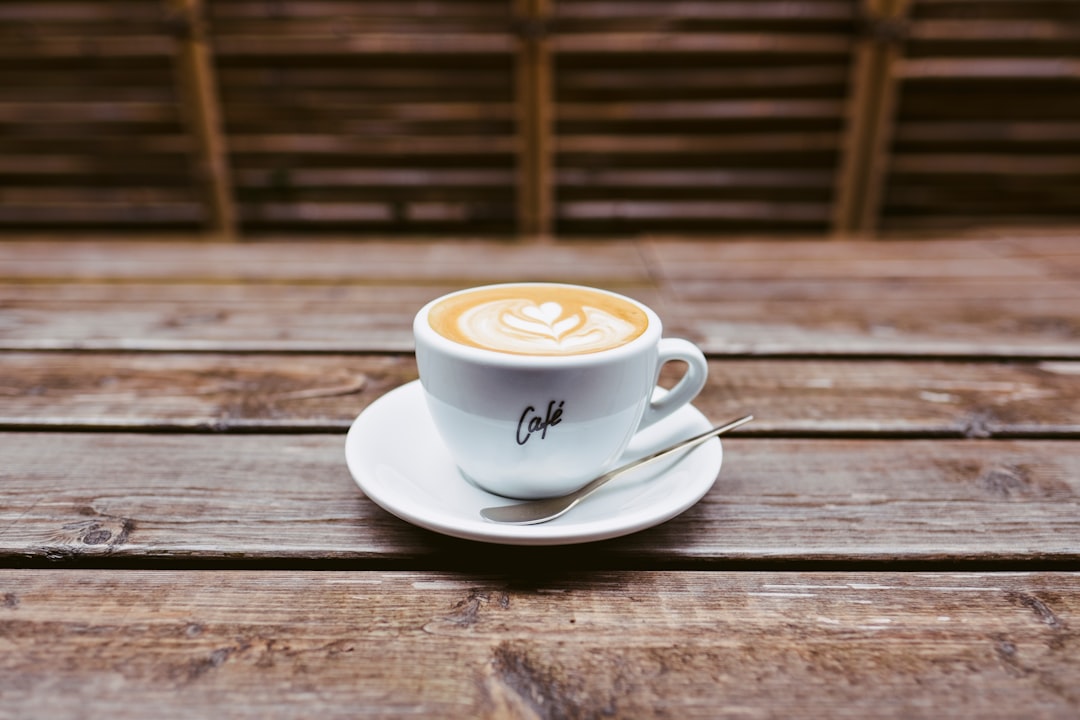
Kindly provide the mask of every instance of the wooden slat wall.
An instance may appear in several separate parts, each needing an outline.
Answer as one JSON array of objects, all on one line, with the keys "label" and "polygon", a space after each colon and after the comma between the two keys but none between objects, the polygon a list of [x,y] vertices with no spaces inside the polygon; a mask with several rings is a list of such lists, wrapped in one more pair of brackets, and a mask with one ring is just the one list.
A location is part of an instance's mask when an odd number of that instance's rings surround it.
[{"label": "wooden slat wall", "polygon": [[1080,1],[1060,0],[314,0],[13,0],[0,4],[0,232],[164,229],[221,235],[329,231],[356,235],[422,234],[564,236],[657,233],[791,232],[846,235],[987,225],[1080,223]]},{"label": "wooden slat wall", "polygon": [[236,194],[244,227],[253,231],[283,229],[345,229],[364,232],[513,232],[515,219],[515,110],[512,97],[515,39],[511,34],[511,6],[504,0],[436,0],[429,2],[282,1],[216,0],[207,4],[216,46],[225,119],[236,175]]},{"label": "wooden slat wall", "polygon": [[834,174],[844,125],[844,105],[857,4],[849,0],[809,0],[790,2],[560,0],[556,3],[555,74],[557,173],[557,230],[568,234],[751,229],[825,231],[828,226]]},{"label": "wooden slat wall", "polygon": [[953,0],[913,0],[905,56],[897,68],[899,92],[889,175],[881,210],[881,226],[886,229],[932,228],[939,229],[997,222],[1030,224],[1076,221],[1080,213],[1080,3],[1075,0],[997,0],[991,3]]},{"label": "wooden slat wall", "polygon": [[0,230],[35,228],[170,228],[192,231],[202,226],[207,219],[189,164],[194,141],[185,130],[179,106],[173,60],[176,49],[175,25],[165,5],[140,0],[92,1],[20,0],[0,3]]}]

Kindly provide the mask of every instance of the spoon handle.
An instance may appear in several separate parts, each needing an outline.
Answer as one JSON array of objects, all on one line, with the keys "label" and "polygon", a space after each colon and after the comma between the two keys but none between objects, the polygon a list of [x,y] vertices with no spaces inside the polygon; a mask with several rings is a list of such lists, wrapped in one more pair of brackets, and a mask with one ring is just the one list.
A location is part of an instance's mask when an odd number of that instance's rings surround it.
[{"label": "spoon handle", "polygon": [[482,509],[481,514],[485,519],[496,522],[515,524],[535,524],[555,519],[568,511],[586,497],[617,476],[650,463],[680,450],[691,448],[719,435],[741,426],[754,418],[751,414],[738,419],[712,428],[704,432],[605,473],[578,490],[565,496],[529,501],[511,505],[491,507]]}]

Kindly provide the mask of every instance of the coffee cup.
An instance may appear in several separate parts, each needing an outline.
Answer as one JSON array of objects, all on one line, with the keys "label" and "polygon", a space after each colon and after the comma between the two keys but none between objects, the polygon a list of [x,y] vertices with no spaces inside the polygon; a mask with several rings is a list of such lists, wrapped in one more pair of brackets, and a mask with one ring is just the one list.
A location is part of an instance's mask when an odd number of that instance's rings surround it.
[{"label": "coffee cup", "polygon": [[[662,324],[655,311],[633,299],[601,289],[554,283],[509,283],[462,290],[431,301],[416,314],[413,327],[420,380],[433,422],[463,476],[475,485],[499,495],[527,500],[568,494],[616,465],[635,434],[691,402],[705,385],[708,364],[701,350],[687,340],[661,337]],[[674,361],[685,363],[684,374],[668,392],[657,385],[662,365]]]}]

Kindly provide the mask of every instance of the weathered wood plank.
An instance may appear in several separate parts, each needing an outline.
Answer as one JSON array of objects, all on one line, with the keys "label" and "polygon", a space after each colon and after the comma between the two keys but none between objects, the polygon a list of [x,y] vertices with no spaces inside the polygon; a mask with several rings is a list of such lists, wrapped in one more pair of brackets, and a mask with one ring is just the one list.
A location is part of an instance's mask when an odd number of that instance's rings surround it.
[{"label": "weathered wood plank", "polygon": [[413,315],[425,303],[456,285],[381,286],[360,284],[345,286],[308,285],[180,284],[89,284],[0,285],[0,301],[5,309],[0,319],[0,349],[122,349],[164,351],[226,350],[231,351],[297,350],[350,352],[379,350],[410,351],[413,347],[411,325]]},{"label": "weathered wood plank", "polygon": [[[253,355],[126,353],[4,353],[0,354],[0,426],[25,429],[284,430],[345,431],[364,408],[388,390],[418,377],[412,355]],[[965,362],[728,359],[711,361],[709,383],[694,404],[715,422],[748,411],[758,417],[748,434],[904,434],[910,436],[990,437],[1080,436],[1080,362],[973,363]]]},{"label": "weathered wood plank", "polygon": [[[34,284],[0,287],[0,349],[120,349],[162,351],[301,351],[324,352],[412,351],[412,318],[424,303],[454,289],[495,280],[494,271],[484,280],[484,264],[471,268],[462,268],[463,273],[473,272],[475,276],[452,283],[444,279],[391,285],[369,284],[327,285],[317,281],[309,285],[243,284]],[[622,290],[653,305],[659,301],[653,289],[634,285],[622,287],[618,278],[605,280],[591,274],[617,269],[588,266],[566,268],[565,275],[545,274],[544,267],[522,268],[516,278],[577,280]]]},{"label": "weathered wood plank", "polygon": [[912,39],[923,40],[946,40],[958,44],[967,42],[1020,40],[1029,42],[1048,41],[1071,41],[1080,39],[1080,29],[1072,22],[1057,22],[1053,20],[1039,20],[1025,21],[1017,18],[986,20],[966,18],[960,20],[925,20],[913,22],[911,28]]},{"label": "weathered wood plank", "polygon": [[657,21],[661,19],[747,21],[798,21],[812,27],[813,22],[851,20],[856,11],[851,2],[814,1],[810,2],[772,2],[764,0],[754,0],[750,2],[701,2],[690,0],[675,3],[667,2],[613,2],[609,0],[577,0],[558,4],[555,9],[555,16],[560,20],[583,20],[611,22],[615,20],[636,19]]},{"label": "weathered wood plank", "polygon": [[998,280],[1038,276],[1046,269],[1033,257],[1009,257],[1015,250],[1005,237],[986,240],[892,240],[886,243],[863,242],[843,243],[826,243],[801,240],[768,242],[762,239],[728,243],[670,239],[643,242],[648,261],[663,281],[677,288],[682,281],[696,280],[826,278],[838,281],[857,278],[906,279],[935,277],[956,280],[975,277]]},{"label": "weathered wood plank", "polygon": [[484,0],[367,0],[342,2],[338,0],[313,0],[298,2],[284,2],[275,7],[273,13],[269,13],[260,0],[231,0],[214,4],[214,16],[224,21],[235,20],[274,21],[291,24],[298,19],[335,17],[344,13],[342,20],[360,20],[372,22],[391,19],[410,20],[418,25],[427,22],[430,27],[434,20],[440,21],[445,18],[498,21],[506,11],[500,4]]},{"label": "weathered wood plank", "polygon": [[35,36],[18,38],[10,36],[0,47],[0,60],[16,60],[25,62],[28,57],[39,60],[68,59],[123,59],[131,61],[145,61],[160,58],[170,58],[174,52],[174,39],[165,33],[158,34],[121,35],[110,36],[103,33],[92,37],[61,37]]},{"label": "weathered wood plank", "polygon": [[841,717],[939,717],[945,703],[952,718],[1074,717],[1080,708],[1078,639],[1080,578],[1077,574],[719,573],[637,573],[567,574],[554,569],[525,583],[492,576],[426,573],[184,572],[94,572],[0,571],[0,674],[5,710],[19,717],[193,717],[226,713],[234,717],[357,716],[522,717],[786,716]]},{"label": "weathered wood plank", "polygon": [[[615,153],[648,158],[657,155],[688,153],[699,155],[705,153],[730,154],[736,153],[777,154],[834,150],[842,143],[839,134],[834,132],[809,132],[736,133],[709,135],[654,134],[638,135],[560,133],[553,141],[556,151],[563,154],[580,154]],[[797,178],[800,170],[786,170]]]},{"label": "weathered wood plank", "polygon": [[1040,79],[1080,79],[1080,60],[1059,57],[1055,58],[991,57],[968,58],[946,57],[907,59],[899,64],[897,72],[899,77],[905,80],[921,80],[962,79],[994,80],[1013,79],[1025,80]]},{"label": "weathered wood plank", "polygon": [[411,355],[350,356],[294,355],[277,356],[156,354],[8,353],[0,353],[0,426],[170,430],[291,429],[346,430],[359,412],[385,392],[417,377],[416,364]]},{"label": "weathered wood plank", "polygon": [[661,309],[669,333],[689,337],[714,354],[784,355],[788,354],[853,355],[1056,358],[1080,355],[1080,288],[1074,280],[1040,281],[946,280],[915,281],[905,278],[866,280],[821,279],[774,281],[717,279],[672,283],[683,296],[665,299]]},{"label": "weathered wood plank", "polygon": [[271,157],[288,152],[319,156],[337,156],[348,154],[377,160],[386,156],[404,156],[403,161],[410,161],[409,155],[438,156],[462,158],[462,166],[469,167],[478,154],[485,159],[494,156],[511,156],[515,149],[514,139],[510,136],[475,136],[441,135],[436,133],[404,132],[380,133],[376,136],[350,136],[342,134],[325,134],[285,132],[270,130],[261,133],[253,132],[232,134],[230,138],[230,148],[250,156],[266,155]]},{"label": "weathered wood plank", "polygon": [[766,200],[712,201],[603,199],[605,200],[558,202],[558,215],[560,219],[573,221],[586,220],[602,220],[637,221],[670,219],[678,221],[729,220],[804,224],[808,222],[823,221],[828,217],[828,206],[824,203],[792,202],[775,202]]},{"label": "weathered wood plank", "polygon": [[[980,237],[891,240],[887,243],[859,241],[836,245],[814,238],[777,240],[760,237],[732,238],[726,241],[659,238],[645,240],[562,242],[544,246],[470,239],[369,241],[290,238],[229,246],[209,246],[197,240],[158,236],[127,240],[107,240],[100,236],[76,242],[29,236],[17,242],[0,242],[0,276],[4,279],[133,280],[137,279],[181,281],[192,278],[245,281],[399,279],[414,280],[506,277],[531,269],[536,274],[562,274],[643,280],[650,278],[650,269],[667,282],[717,277],[782,278],[820,276],[825,269],[830,277],[1031,277],[1045,273],[1062,253],[1074,256],[1079,230],[1051,232],[1034,229],[1026,231],[984,231]],[[1050,263],[1039,261],[1048,252]]]},{"label": "weathered wood plank", "polygon": [[704,185],[715,187],[826,189],[830,183],[830,172],[822,170],[722,169],[606,169],[562,168],[556,174],[559,185],[566,188],[648,188],[653,190],[675,188],[680,192]]},{"label": "weathered wood plank", "polygon": [[1019,257],[1034,258],[1044,266],[1051,277],[1074,279],[1080,277],[1080,231],[1059,231],[1045,230],[1041,231],[1034,230],[1012,238],[1009,243],[1013,253]]},{"label": "weathered wood plank", "polygon": [[842,117],[843,103],[835,100],[715,100],[711,101],[675,101],[653,102],[642,101],[561,103],[555,108],[556,119],[561,120],[581,120],[590,121],[603,120],[628,122],[641,121],[645,122],[661,120],[742,119],[761,120],[781,118],[816,119]]},{"label": "weathered wood plank", "polygon": [[40,122],[41,116],[48,116],[52,122],[63,123],[82,123],[86,122],[105,123],[156,123],[165,124],[175,119],[176,110],[170,103],[163,101],[135,101],[119,102],[115,101],[75,102],[56,101],[27,103],[19,102],[0,102],[0,123],[29,123]]},{"label": "weathered wood plank", "polygon": [[402,241],[380,242],[284,240],[237,245],[212,245],[188,241],[131,241],[81,242],[33,241],[0,243],[0,278],[7,280],[52,278],[74,280],[164,280],[175,282],[185,279],[246,281],[315,280],[321,281],[400,280],[428,283],[434,280],[483,282],[522,278],[529,279],[558,278],[581,281],[648,281],[649,272],[635,245],[597,242],[536,246],[502,242],[464,240],[437,242]]},{"label": "weathered wood plank", "polygon": [[[780,94],[793,88],[833,88],[843,86],[848,79],[842,64],[821,64],[766,66],[744,66],[728,67],[662,66],[606,68],[577,68],[560,76],[560,88],[575,95],[593,92],[639,90],[644,87],[653,90],[657,85],[708,91],[715,94],[719,88],[753,88],[755,92],[766,94],[771,91]],[[711,3],[703,8],[700,4],[692,9],[696,11],[723,6]],[[556,4],[556,12],[562,12],[562,6]],[[675,5],[668,2],[667,7],[674,10]],[[619,9],[629,4],[618,3]]]},{"label": "weathered wood plank", "polygon": [[1080,335],[1080,285],[1062,273],[1062,257],[1068,262],[1068,237],[1053,238],[1055,255],[1040,254],[1039,249],[1011,236],[988,242],[912,240],[854,244],[790,242],[716,243],[668,241],[646,243],[643,248],[666,298],[662,310],[671,331],[691,336],[715,353],[743,352],[761,354],[796,352],[832,354],[840,350],[854,354],[945,355],[998,356],[1012,352],[1047,357],[1077,354]]},{"label": "weathered wood plank", "polygon": [[420,305],[444,291],[473,284],[511,280],[565,280],[612,287],[657,307],[670,333],[689,336],[715,354],[914,355],[1059,358],[1080,356],[1080,287],[1075,283],[1078,261],[1071,235],[1024,241],[1013,235],[987,240],[857,242],[841,244],[802,241],[725,243],[665,241],[532,245],[486,242],[276,243],[230,246],[184,243],[116,242],[70,243],[44,241],[0,244],[1,303],[0,349],[126,349],[248,351],[410,351],[412,316]]},{"label": "weathered wood plank", "polygon": [[345,465],[343,437],[320,435],[198,435],[200,434],[3,433],[4,463],[0,470],[0,556],[8,562],[120,561],[150,567],[171,561],[249,562],[288,559],[310,563],[424,563],[425,567],[474,567],[507,561],[520,570],[522,560],[599,567],[655,567],[673,563],[787,562],[932,563],[1080,563],[1080,441],[972,440],[816,440],[728,438],[723,469],[715,486],[698,505],[665,525],[618,540],[586,546],[515,551],[437,536],[392,517],[365,498],[353,482]]},{"label": "weathered wood plank", "polygon": [[846,54],[853,43],[848,36],[837,34],[817,34],[733,32],[729,33],[704,32],[684,33],[656,31],[614,33],[586,32],[559,34],[552,40],[553,51],[560,54],[639,53],[645,48],[654,53],[706,53],[724,55],[784,54],[829,56]]},{"label": "weathered wood plank", "polygon": [[[513,271],[482,264],[461,268],[462,277],[454,283],[436,276],[413,284],[343,283],[182,283],[25,283],[0,285],[0,349],[29,350],[80,349],[190,351],[311,351],[316,352],[411,351],[411,318],[424,303],[446,291],[503,278],[572,280],[618,290],[652,304],[664,319],[667,334],[688,336],[716,355],[837,355],[1080,358],[1080,286],[1070,277],[980,277],[974,262],[957,262],[958,274],[968,270],[974,278],[939,276],[934,261],[921,262],[889,278],[887,264],[848,267],[877,277],[843,277],[844,266],[801,262],[806,277],[777,265],[743,263],[745,277],[736,277],[738,262],[709,264],[704,258],[698,268],[688,261],[684,278],[666,280],[662,290],[621,277],[619,269],[586,264],[546,275],[543,265]],[[366,272],[409,273],[409,266],[377,266]],[[783,272],[791,277],[768,277]]]},{"label": "weathered wood plank", "polygon": [[514,51],[514,43],[509,34],[496,32],[463,32],[443,34],[436,32],[413,33],[390,32],[365,34],[348,33],[341,35],[331,33],[311,35],[294,35],[286,33],[271,35],[252,35],[236,34],[218,37],[216,44],[216,55],[229,59],[249,57],[297,56],[310,57],[371,55],[444,55],[451,56],[464,54],[482,57],[507,55]]},{"label": "weathered wood plank", "polygon": [[136,210],[131,202],[76,201],[62,202],[48,202],[44,197],[25,204],[4,203],[0,208],[0,223],[5,226],[38,223],[69,226],[81,231],[88,226],[106,224],[121,226],[144,226],[155,223],[176,223],[191,227],[203,218],[203,208],[193,200],[185,197],[174,202],[164,201],[139,201]]}]

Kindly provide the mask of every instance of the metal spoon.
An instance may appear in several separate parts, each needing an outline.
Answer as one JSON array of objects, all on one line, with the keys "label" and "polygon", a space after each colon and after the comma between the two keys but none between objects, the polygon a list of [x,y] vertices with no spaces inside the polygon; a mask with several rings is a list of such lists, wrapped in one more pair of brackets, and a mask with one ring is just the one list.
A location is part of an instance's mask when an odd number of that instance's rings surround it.
[{"label": "metal spoon", "polygon": [[507,524],[525,525],[542,523],[560,517],[602,486],[619,475],[647,464],[682,449],[694,447],[714,437],[727,432],[752,420],[752,414],[713,428],[707,431],[603,474],[576,491],[564,496],[530,501],[509,505],[484,508],[480,512],[481,516],[490,521]]}]

